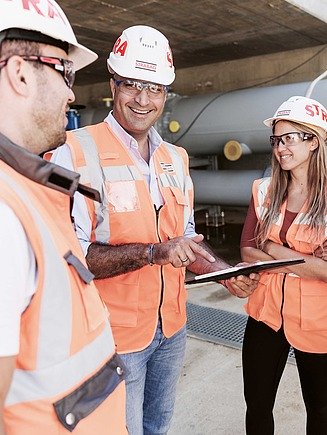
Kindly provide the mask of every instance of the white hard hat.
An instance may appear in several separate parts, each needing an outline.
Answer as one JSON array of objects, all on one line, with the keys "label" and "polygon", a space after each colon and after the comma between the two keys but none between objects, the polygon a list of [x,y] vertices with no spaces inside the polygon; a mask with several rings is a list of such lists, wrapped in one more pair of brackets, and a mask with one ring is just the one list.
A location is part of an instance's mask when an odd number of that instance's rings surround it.
[{"label": "white hard hat", "polygon": [[141,25],[137,25],[125,29],[114,45],[107,61],[108,68],[111,73],[115,73],[123,77],[137,79],[165,85],[169,85],[175,80],[175,75],[172,54],[167,38],[160,32],[152,27]]},{"label": "white hard hat", "polygon": [[320,128],[327,132],[327,109],[319,102],[313,99],[301,96],[293,96],[279,106],[272,118],[268,118],[262,122],[269,127],[272,127],[275,121],[281,120],[292,121],[311,126],[319,127]]},{"label": "white hard hat", "polygon": [[[69,22],[65,14],[59,5],[53,0],[39,0],[36,2],[20,0],[0,0],[0,32],[8,31],[8,38],[13,39],[24,39],[26,38],[10,36],[10,29],[21,29],[34,32],[40,32],[40,37],[44,35],[54,39],[68,43],[69,47],[68,51],[69,57],[74,63],[75,70],[78,70],[91,63],[97,59],[97,54],[77,42],[75,35]],[[6,35],[2,36],[0,39],[7,39]],[[39,42],[43,42],[41,37]]]}]

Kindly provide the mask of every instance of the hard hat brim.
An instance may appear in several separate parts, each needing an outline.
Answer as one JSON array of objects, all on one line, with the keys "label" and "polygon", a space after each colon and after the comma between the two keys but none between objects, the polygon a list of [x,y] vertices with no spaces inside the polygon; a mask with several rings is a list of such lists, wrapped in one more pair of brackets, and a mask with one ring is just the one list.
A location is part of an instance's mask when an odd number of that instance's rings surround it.
[{"label": "hard hat brim", "polygon": [[76,72],[77,71],[92,63],[96,60],[98,59],[98,55],[94,52],[86,47],[78,43],[76,44],[70,44],[69,53],[69,57],[74,63],[74,67]]},{"label": "hard hat brim", "polygon": [[264,126],[265,124],[266,126],[271,128],[273,124],[273,121],[277,118],[268,118],[264,120],[263,122]]}]

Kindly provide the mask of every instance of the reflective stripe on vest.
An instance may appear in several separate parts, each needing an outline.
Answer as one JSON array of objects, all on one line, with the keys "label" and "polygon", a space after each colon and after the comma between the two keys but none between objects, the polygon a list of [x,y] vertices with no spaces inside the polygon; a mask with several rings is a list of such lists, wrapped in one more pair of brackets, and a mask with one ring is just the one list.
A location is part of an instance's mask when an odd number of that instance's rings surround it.
[{"label": "reflective stripe on vest", "polygon": [[[257,192],[254,196],[254,201],[256,213],[259,220],[262,220],[267,210],[267,208],[265,205],[265,201],[268,190],[270,183],[270,178],[265,178],[261,180],[260,180]],[[281,226],[283,217],[282,213],[279,213],[276,223],[276,225]]]},{"label": "reflective stripe on vest", "polygon": [[95,235],[97,240],[102,241],[108,241],[109,215],[105,211],[107,204],[106,196],[104,188],[104,175],[100,163],[97,150],[97,146],[92,137],[85,128],[74,131],[74,133],[81,145],[85,160],[85,166],[79,167],[79,172],[81,176],[81,183],[91,186],[100,192],[101,199],[101,203],[93,202],[95,213],[98,218],[98,224],[95,229]]},{"label": "reflective stripe on vest", "polygon": [[[29,370],[15,369],[10,389],[6,399],[6,406],[21,402],[40,399],[68,390],[82,381],[88,374],[93,373],[114,353],[113,337],[108,322],[103,323],[104,328],[95,339],[72,356],[70,354],[72,330],[72,305],[70,275],[70,270],[65,265],[64,258],[60,258],[58,250],[53,241],[54,235],[48,227],[42,216],[34,206],[33,202],[26,204],[26,191],[11,177],[5,173],[0,171],[0,181],[5,183],[27,206],[34,220],[35,225],[41,236],[44,248],[43,250],[45,258],[44,267],[44,279],[39,314],[39,335],[37,339],[37,361],[35,370]],[[89,290],[86,285],[85,290]]]},{"label": "reflective stripe on vest", "polygon": [[6,399],[6,407],[17,403],[41,399],[54,396],[64,391],[67,391],[80,383],[82,379],[99,368],[99,364],[103,363],[109,355],[108,350],[112,341],[112,334],[107,324],[104,331],[92,342],[78,353],[55,366],[51,366],[38,370],[28,371],[16,369],[13,376],[11,387]]}]

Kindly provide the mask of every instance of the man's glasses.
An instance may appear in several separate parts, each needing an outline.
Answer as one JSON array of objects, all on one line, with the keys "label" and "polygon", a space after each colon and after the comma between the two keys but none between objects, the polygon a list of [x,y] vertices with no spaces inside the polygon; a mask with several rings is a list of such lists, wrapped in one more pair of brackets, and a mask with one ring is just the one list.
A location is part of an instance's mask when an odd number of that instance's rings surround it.
[{"label": "man's glasses", "polygon": [[119,80],[114,79],[116,86],[125,94],[130,96],[134,96],[140,93],[144,89],[145,89],[149,97],[154,98],[158,98],[163,95],[167,93],[169,89],[169,86],[158,84],[133,80],[129,79]]},{"label": "man's glasses", "polygon": [[306,140],[311,140],[315,135],[313,134],[301,132],[290,132],[280,135],[271,135],[270,138],[270,144],[272,148],[278,148],[280,142],[285,146],[290,146],[295,145]]},{"label": "man's glasses", "polygon": [[[66,84],[70,88],[72,88],[75,78],[75,74],[74,65],[72,61],[65,59],[54,57],[43,56],[33,55],[24,55],[16,54],[26,61],[31,61],[40,63],[50,67],[54,69],[62,75]],[[4,68],[7,64],[9,60],[13,55],[7,58],[0,61],[0,69]]]}]

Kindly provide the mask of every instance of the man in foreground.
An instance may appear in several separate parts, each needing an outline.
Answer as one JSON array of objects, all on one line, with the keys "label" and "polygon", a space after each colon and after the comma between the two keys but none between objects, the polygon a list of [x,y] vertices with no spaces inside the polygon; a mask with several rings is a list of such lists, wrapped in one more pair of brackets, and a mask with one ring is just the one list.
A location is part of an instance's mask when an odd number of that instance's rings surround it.
[{"label": "man in foreground", "polygon": [[122,364],[115,352],[113,339],[107,316],[71,225],[69,209],[70,199],[77,189],[96,199],[98,192],[79,185],[79,175],[45,161],[36,156],[65,142],[66,110],[75,97],[72,91],[75,71],[95,60],[97,55],[79,44],[64,13],[55,1],[26,2],[19,0],[0,0],[0,214],[1,218],[0,235],[0,380],[0,435],[55,435],[73,433],[78,435],[103,434],[126,434],[125,419],[125,396]]}]

